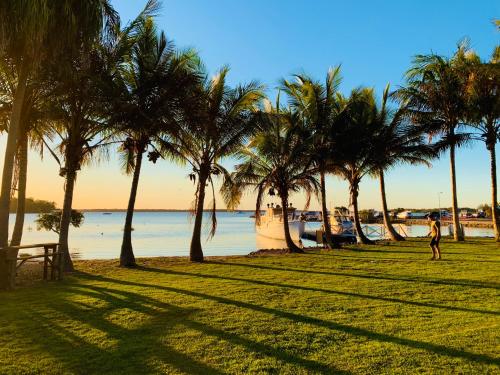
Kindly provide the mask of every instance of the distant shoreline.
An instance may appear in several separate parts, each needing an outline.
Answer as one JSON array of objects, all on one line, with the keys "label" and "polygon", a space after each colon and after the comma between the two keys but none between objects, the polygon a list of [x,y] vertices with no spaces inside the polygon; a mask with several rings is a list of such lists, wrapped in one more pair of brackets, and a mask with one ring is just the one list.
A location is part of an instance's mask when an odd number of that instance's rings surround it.
[{"label": "distant shoreline", "polygon": [[[186,209],[135,209],[134,212],[189,212],[192,210]],[[86,212],[108,212],[112,213],[125,212],[128,210],[124,209],[79,209],[77,210],[85,213]],[[216,212],[254,212],[254,210],[237,210],[229,211],[225,209],[217,209]],[[205,210],[204,211],[208,212],[211,210]]]}]

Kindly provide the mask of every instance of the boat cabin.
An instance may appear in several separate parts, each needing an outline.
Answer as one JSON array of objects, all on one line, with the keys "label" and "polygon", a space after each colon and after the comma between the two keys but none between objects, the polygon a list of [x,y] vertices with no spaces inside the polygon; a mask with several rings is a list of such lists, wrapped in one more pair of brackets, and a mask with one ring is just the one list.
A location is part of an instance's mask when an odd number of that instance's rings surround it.
[{"label": "boat cabin", "polygon": [[[274,219],[279,219],[277,220],[282,221],[282,218],[283,210],[281,206],[277,204],[276,206],[273,204],[268,204],[267,207],[266,214],[263,216],[267,219],[266,220],[270,221]],[[291,203],[287,209],[288,217],[289,220],[294,220],[298,219],[298,215],[296,213],[296,208],[294,208]]]}]

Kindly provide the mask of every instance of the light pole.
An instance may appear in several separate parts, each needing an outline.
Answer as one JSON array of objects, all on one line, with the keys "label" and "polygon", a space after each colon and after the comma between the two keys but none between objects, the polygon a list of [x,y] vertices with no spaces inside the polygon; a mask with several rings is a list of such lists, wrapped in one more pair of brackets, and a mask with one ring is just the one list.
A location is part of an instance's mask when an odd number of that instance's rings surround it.
[{"label": "light pole", "polygon": [[438,198],[439,214],[439,220],[441,221],[442,216],[441,211],[441,207],[440,198],[442,193],[443,195],[443,192],[438,192]]}]

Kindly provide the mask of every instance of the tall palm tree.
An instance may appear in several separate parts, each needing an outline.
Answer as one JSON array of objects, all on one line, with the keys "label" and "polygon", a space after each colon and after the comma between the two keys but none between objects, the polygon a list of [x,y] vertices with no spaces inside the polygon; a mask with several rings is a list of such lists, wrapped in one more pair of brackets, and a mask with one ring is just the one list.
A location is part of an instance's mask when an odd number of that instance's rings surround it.
[{"label": "tall palm tree", "polygon": [[296,81],[292,82],[284,80],[281,85],[290,98],[290,104],[304,116],[305,125],[311,134],[311,158],[320,175],[320,199],[326,241],[328,248],[340,248],[339,244],[333,242],[330,222],[327,208],[325,175],[332,170],[332,147],[334,147],[334,129],[337,121],[343,114],[343,107],[338,105],[337,92],[341,82],[340,65],[328,70],[324,84],[315,81],[306,75],[295,75]]},{"label": "tall palm tree", "polygon": [[[185,122],[171,131],[171,136],[164,142],[162,151],[178,162],[189,164],[193,168],[190,177],[196,184],[196,189],[193,213],[195,217],[193,232],[190,248],[190,260],[196,262],[202,262],[204,258],[201,243],[201,229],[206,191],[206,187],[210,184],[213,196],[215,192],[213,178],[220,175],[229,176],[227,170],[220,164],[221,160],[234,154],[253,131],[250,120],[263,95],[261,86],[255,82],[231,88],[227,85],[226,80],[229,68],[224,66],[211,80],[205,75],[194,96],[199,100],[185,113]],[[212,217],[211,238],[216,232],[216,201],[214,195],[211,212]]]},{"label": "tall palm tree", "polygon": [[389,235],[393,240],[398,241],[404,240],[404,237],[397,232],[391,223],[389,216],[386,197],[384,172],[395,165],[403,163],[412,164],[422,164],[430,166],[429,159],[436,156],[434,148],[426,144],[422,129],[411,125],[408,120],[406,114],[406,109],[404,105],[395,110],[391,110],[388,105],[390,87],[388,83],[384,91],[380,106],[373,102],[376,105],[375,112],[377,127],[376,133],[372,139],[374,150],[376,156],[375,160],[376,164],[371,174],[379,178],[383,212],[384,224]]},{"label": "tall palm tree", "polygon": [[0,199],[0,246],[7,246],[8,242],[9,218],[9,209],[15,156],[16,152],[28,80],[36,78],[38,68],[49,61],[53,62],[70,54],[77,48],[90,45],[104,29],[107,34],[113,31],[118,20],[118,16],[108,0],[91,0],[82,2],[77,0],[65,0],[56,2],[33,0],[0,1],[0,55],[12,59],[16,65],[16,72],[18,77],[10,117],[7,144],[5,152]]},{"label": "tall palm tree", "polygon": [[[50,138],[51,131],[50,124],[47,114],[43,106],[44,101],[48,98],[45,97],[46,91],[43,79],[40,74],[38,79],[30,81],[27,85],[25,98],[18,141],[18,147],[15,159],[15,171],[12,186],[12,194],[17,188],[17,198],[16,217],[11,242],[11,246],[15,246],[20,244],[22,237],[24,224],[28,160],[28,150],[29,146],[39,151],[41,156],[43,156],[44,143],[46,137]],[[3,94],[0,103],[0,112],[7,113],[11,111],[14,98],[13,94],[17,83],[17,77],[14,64],[8,60],[2,60],[0,63],[0,87],[2,87]],[[1,129],[9,129],[9,116],[0,116]]]},{"label": "tall palm tree", "polygon": [[244,190],[253,189],[257,195],[255,211],[256,220],[258,224],[260,219],[262,203],[266,194],[278,196],[281,200],[283,223],[286,243],[290,252],[304,252],[293,241],[290,234],[288,223],[289,194],[293,192],[305,191],[307,195],[307,206],[312,193],[318,193],[319,183],[315,176],[316,170],[307,152],[310,146],[304,138],[305,133],[301,114],[291,109],[279,108],[279,94],[276,108],[267,102],[262,112],[257,117],[258,131],[247,146],[241,150],[239,156],[242,160],[223,189],[223,194],[228,205],[232,206],[238,204]]},{"label": "tall palm tree", "polygon": [[45,99],[42,88],[37,88],[29,87],[27,95],[25,97],[26,101],[23,106],[24,109],[21,123],[20,134],[18,141],[18,150],[16,155],[17,177],[17,198],[16,217],[10,244],[14,246],[20,245],[23,233],[25,211],[26,191],[28,171],[28,150],[30,147],[35,150],[43,157],[46,142],[51,139],[52,135],[51,123],[47,113],[42,106]]},{"label": "tall palm tree", "polygon": [[89,49],[80,43],[80,48],[60,61],[57,67],[52,67],[53,75],[53,94],[52,112],[56,125],[55,130],[60,139],[58,150],[60,157],[56,159],[60,166],[60,175],[65,179],[64,194],[59,237],[60,249],[65,255],[65,271],[73,271],[73,266],[69,251],[68,240],[74,189],[78,172],[82,166],[107,156],[107,148],[115,138],[118,131],[108,124],[112,111],[108,101],[110,88],[115,76],[119,75],[129,54],[133,39],[133,34],[136,24],[158,11],[158,2],[149,0],[144,9],[134,21],[123,29],[115,27],[113,35],[103,32],[96,37]]},{"label": "tall palm tree", "polygon": [[498,211],[497,175],[496,168],[496,145],[500,138],[500,48],[498,45],[494,50],[491,58],[489,62],[484,62],[474,53],[470,52],[464,56],[464,73],[467,77],[468,113],[467,117],[472,126],[478,133],[478,139],[484,143],[490,155],[491,194],[492,210],[492,218],[495,234],[496,241],[500,241],[500,215]]},{"label": "tall palm tree", "polygon": [[450,156],[450,166],[454,236],[456,241],[462,241],[464,237],[460,227],[456,178],[455,156],[457,148],[463,145],[470,139],[470,135],[460,131],[465,125],[464,121],[466,117],[466,101],[464,77],[457,65],[457,58],[463,51],[464,46],[460,45],[453,58],[447,58],[433,54],[429,55],[418,55],[414,59],[412,68],[406,73],[407,79],[407,86],[397,91],[396,96],[406,102],[407,109],[415,123],[426,127],[428,133],[432,136],[440,136],[440,140],[436,144],[436,148],[441,151],[449,150]]},{"label": "tall palm tree", "polygon": [[342,98],[343,105],[347,106],[348,115],[345,122],[340,123],[337,130],[336,157],[336,173],[345,179],[349,184],[350,199],[353,210],[354,220],[358,238],[363,244],[370,244],[373,242],[363,233],[360,220],[358,203],[359,189],[359,185],[363,177],[369,174],[372,174],[377,164],[378,158],[373,140],[377,133],[378,128],[377,115],[375,100],[373,93],[373,89],[365,88],[359,88],[352,91],[348,98]]},{"label": "tall palm tree", "polygon": [[135,260],[132,244],[132,222],[143,156],[149,149],[148,160],[155,162],[160,155],[159,149],[162,137],[180,115],[179,107],[181,103],[187,105],[189,88],[197,83],[197,76],[194,72],[198,62],[197,55],[192,51],[177,52],[172,42],[168,41],[163,32],[159,34],[151,18],[146,18],[137,26],[136,39],[131,56],[125,69],[115,80],[115,90],[113,90],[113,114],[110,120],[110,125],[115,126],[126,137],[121,147],[124,168],[127,174],[133,173],[132,183],[126,216],[119,265],[128,267],[135,266]]}]

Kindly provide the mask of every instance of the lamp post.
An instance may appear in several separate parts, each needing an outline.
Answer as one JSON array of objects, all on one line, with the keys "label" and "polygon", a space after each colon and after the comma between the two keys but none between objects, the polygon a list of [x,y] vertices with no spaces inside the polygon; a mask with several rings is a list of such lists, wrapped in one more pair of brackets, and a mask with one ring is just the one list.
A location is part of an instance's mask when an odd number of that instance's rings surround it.
[{"label": "lamp post", "polygon": [[439,214],[439,219],[441,222],[442,216],[441,210],[441,206],[440,199],[442,193],[443,195],[443,192],[438,192],[438,198]]}]

